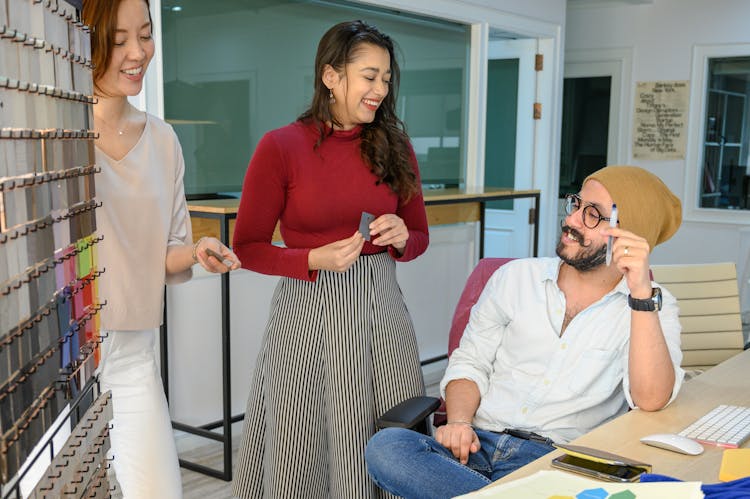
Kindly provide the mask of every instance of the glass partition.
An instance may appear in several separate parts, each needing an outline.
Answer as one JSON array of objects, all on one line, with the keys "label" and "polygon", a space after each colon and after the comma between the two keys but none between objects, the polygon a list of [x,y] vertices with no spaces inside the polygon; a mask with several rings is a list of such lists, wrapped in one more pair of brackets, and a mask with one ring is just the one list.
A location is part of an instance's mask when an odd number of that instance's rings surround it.
[{"label": "glass partition", "polygon": [[706,98],[705,133],[703,144],[703,173],[701,181],[700,207],[705,208],[740,209],[750,209],[750,164],[748,160],[750,153],[750,122],[747,118],[750,105],[750,57],[724,57],[708,59],[708,88]]},{"label": "glass partition", "polygon": [[235,195],[239,192],[246,167],[256,145],[265,132],[292,122],[308,105],[312,96],[315,52],[319,38],[331,25],[345,20],[360,19],[377,26],[396,41],[402,73],[397,112],[406,125],[419,161],[424,184],[463,185],[465,174],[465,150],[469,37],[468,26],[341,2],[250,0],[225,0],[214,2],[202,0],[163,0],[162,9],[165,119],[173,125],[182,145],[186,163],[185,186],[188,197],[199,198],[218,193]]}]

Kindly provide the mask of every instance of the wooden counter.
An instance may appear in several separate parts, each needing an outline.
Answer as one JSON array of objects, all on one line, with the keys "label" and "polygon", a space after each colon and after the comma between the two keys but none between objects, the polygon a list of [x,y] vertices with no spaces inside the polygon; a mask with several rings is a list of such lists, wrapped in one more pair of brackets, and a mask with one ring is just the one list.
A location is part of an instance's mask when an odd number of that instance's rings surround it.
[{"label": "wooden counter", "polygon": [[[484,210],[486,202],[522,198],[533,198],[535,203],[530,223],[534,223],[534,234],[533,255],[536,256],[538,251],[538,235],[540,190],[514,190],[509,188],[489,187],[467,188],[428,189],[423,191],[429,226],[471,222],[480,222],[480,258],[483,254],[484,236]],[[231,246],[235,221],[238,209],[239,199],[230,199],[198,200],[187,202],[191,216],[194,241],[203,236],[217,237]],[[281,242],[281,237],[277,226],[273,240]]]}]

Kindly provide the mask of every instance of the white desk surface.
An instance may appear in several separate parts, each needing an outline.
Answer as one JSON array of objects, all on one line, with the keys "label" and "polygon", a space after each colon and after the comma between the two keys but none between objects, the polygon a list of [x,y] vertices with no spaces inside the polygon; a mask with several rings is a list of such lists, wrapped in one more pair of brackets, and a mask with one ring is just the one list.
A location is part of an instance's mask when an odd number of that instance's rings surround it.
[{"label": "white desk surface", "polygon": [[[698,456],[690,456],[656,448],[640,443],[640,437],[656,433],[677,433],[708,411],[721,404],[750,406],[750,350],[746,350],[683,384],[682,388],[674,402],[659,412],[648,412],[633,410],[605,424],[570,443],[604,450],[653,465],[653,473],[662,474],[685,480],[717,483],[723,448],[706,445],[704,453]],[[552,469],[549,464],[552,458],[562,453],[557,451],[536,460],[495,482],[502,483],[529,475],[541,469]],[[750,447],[750,440],[741,447]]]}]

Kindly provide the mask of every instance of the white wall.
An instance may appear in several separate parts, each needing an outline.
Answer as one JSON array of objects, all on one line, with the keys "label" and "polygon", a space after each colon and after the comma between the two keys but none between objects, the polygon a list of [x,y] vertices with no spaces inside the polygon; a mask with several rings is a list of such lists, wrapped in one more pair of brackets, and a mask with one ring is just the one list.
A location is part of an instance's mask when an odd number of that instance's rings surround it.
[{"label": "white wall", "polygon": [[[693,49],[694,45],[745,43],[749,42],[747,22],[750,17],[750,3],[745,0],[655,0],[651,4],[637,5],[612,4],[608,6],[572,8],[568,10],[565,41],[566,51],[574,51],[609,48],[632,49],[634,55],[632,77],[628,91],[632,93],[637,81],[678,80],[691,80]],[[679,263],[731,261],[737,263],[740,278],[748,273],[747,232],[743,237],[738,229],[750,226],[750,211],[747,216],[724,223],[709,223],[696,221],[688,214],[677,234],[669,241],[656,249],[651,260],[655,263]],[[685,160],[655,161],[633,161],[631,152],[633,108],[621,110],[627,115],[627,157],[630,163],[646,168],[662,178],[672,191],[682,199],[684,210],[691,197],[686,191],[686,175],[691,175],[696,168]],[[688,151],[691,144],[700,140],[700,127],[692,126],[688,131]],[[750,297],[743,296],[744,309],[750,308]],[[750,292],[744,282],[740,282],[740,291]],[[691,87],[700,88],[703,82],[691,82]]]},{"label": "white wall", "polygon": [[536,0],[532,1],[526,0],[474,0],[465,2],[455,2],[477,5],[518,15],[551,23],[563,25],[565,20],[566,10],[566,2],[558,0]]}]

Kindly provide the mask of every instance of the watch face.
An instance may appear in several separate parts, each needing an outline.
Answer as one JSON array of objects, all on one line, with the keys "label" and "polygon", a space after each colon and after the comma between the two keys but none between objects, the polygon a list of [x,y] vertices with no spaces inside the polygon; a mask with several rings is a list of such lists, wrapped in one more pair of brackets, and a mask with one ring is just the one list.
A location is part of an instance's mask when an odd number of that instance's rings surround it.
[{"label": "watch face", "polygon": [[652,299],[655,305],[656,309],[656,311],[661,311],[662,307],[662,293],[660,288],[656,287],[654,287],[652,293]]}]

